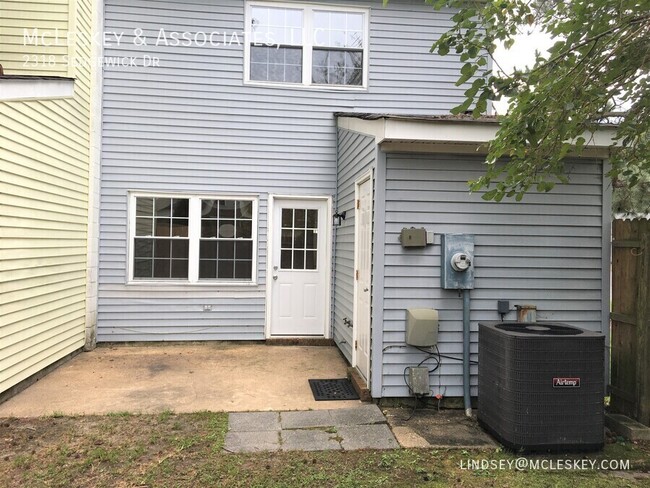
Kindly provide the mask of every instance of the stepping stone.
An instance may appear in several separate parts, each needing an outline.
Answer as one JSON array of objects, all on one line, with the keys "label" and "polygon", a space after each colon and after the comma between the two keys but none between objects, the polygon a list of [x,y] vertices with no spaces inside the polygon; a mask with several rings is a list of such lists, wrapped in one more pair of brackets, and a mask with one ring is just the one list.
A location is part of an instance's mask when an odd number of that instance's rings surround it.
[{"label": "stepping stone", "polygon": [[280,430],[279,412],[242,412],[240,413],[233,413],[229,414],[229,431],[235,432],[276,431],[276,432]]},{"label": "stepping stone", "polygon": [[226,433],[224,449],[230,452],[251,452],[276,451],[280,449],[280,437],[278,431],[254,432],[231,432]]},{"label": "stepping stone", "polygon": [[345,426],[338,427],[338,435],[343,439],[341,443],[344,450],[373,449],[396,449],[400,447],[387,424],[377,424],[375,425],[367,425]]},{"label": "stepping stone", "polygon": [[338,450],[342,449],[340,443],[336,439],[337,433],[330,433],[320,430],[283,430],[281,433],[281,449],[284,451],[291,451],[295,450],[308,451]]}]

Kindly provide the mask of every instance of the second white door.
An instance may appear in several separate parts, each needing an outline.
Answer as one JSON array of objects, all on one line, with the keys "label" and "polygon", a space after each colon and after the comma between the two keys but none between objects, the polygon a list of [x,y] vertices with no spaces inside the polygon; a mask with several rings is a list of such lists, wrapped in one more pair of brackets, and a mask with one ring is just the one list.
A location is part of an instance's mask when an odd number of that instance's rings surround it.
[{"label": "second white door", "polygon": [[355,215],[355,294],[353,332],[354,345],[353,358],[353,363],[369,385],[370,380],[371,320],[371,266],[372,244],[372,179],[370,174],[356,183],[357,207]]}]

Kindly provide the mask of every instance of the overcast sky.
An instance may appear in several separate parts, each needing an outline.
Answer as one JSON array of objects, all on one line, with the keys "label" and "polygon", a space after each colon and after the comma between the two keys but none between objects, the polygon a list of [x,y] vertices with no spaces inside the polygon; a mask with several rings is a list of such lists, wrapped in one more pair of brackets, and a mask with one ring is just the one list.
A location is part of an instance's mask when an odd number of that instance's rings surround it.
[{"label": "overcast sky", "polygon": [[[553,43],[549,36],[538,31],[531,31],[531,34],[521,35],[517,36],[515,43],[508,51],[501,45],[495,53],[495,59],[506,73],[510,73],[514,67],[521,68],[532,65],[534,61],[534,54],[536,49],[544,54]],[[507,99],[502,99],[501,101],[493,103],[497,114],[505,114],[507,110]],[[495,64],[494,69],[499,69]]]}]

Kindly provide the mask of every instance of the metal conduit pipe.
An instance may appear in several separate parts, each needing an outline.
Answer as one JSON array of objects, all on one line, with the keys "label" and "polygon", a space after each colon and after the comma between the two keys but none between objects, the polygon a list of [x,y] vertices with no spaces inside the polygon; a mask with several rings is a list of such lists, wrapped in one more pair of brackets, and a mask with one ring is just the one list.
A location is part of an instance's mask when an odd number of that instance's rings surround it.
[{"label": "metal conduit pipe", "polygon": [[463,371],[463,388],[465,413],[467,417],[472,417],[472,412],[470,390],[470,289],[463,289]]}]

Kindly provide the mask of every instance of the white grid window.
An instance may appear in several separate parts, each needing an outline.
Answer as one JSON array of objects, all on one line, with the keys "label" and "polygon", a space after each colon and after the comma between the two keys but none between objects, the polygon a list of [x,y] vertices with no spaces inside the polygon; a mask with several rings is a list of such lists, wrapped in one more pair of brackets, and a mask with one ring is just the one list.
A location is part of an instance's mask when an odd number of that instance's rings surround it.
[{"label": "white grid window", "polygon": [[247,82],[335,88],[363,88],[367,86],[368,41],[367,36],[368,11],[364,9],[289,3],[249,2],[247,8],[247,31],[245,77]]},{"label": "white grid window", "polygon": [[213,197],[131,194],[130,253],[129,279],[134,282],[171,281],[193,283],[255,283],[256,277],[257,199],[248,197]]}]

